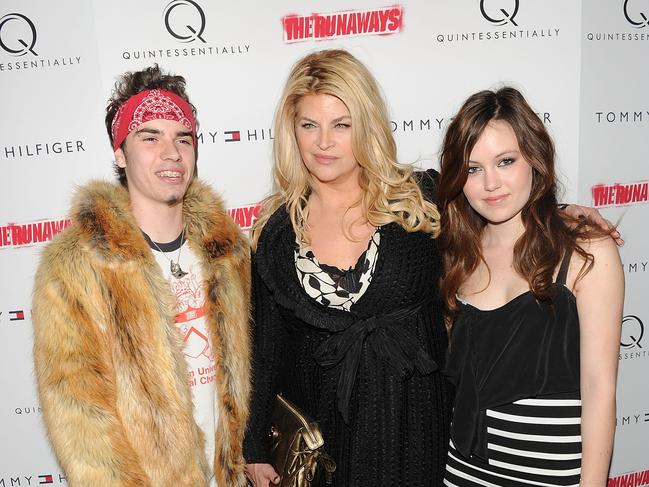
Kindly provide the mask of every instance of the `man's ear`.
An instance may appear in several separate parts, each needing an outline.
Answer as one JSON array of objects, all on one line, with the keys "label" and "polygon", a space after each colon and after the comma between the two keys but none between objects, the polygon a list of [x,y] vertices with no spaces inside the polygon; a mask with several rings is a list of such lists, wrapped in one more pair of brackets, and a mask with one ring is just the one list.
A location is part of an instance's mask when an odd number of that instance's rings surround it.
[{"label": "man's ear", "polygon": [[116,163],[120,168],[125,168],[126,166],[126,160],[124,152],[122,148],[120,147],[114,151],[114,155]]}]

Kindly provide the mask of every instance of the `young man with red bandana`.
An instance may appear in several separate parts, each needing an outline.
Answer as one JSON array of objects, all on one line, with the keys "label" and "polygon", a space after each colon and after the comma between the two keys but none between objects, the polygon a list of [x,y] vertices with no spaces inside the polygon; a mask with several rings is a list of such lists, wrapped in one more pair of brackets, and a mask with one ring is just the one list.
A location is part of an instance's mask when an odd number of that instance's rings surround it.
[{"label": "young man with red bandana", "polygon": [[115,487],[244,486],[242,443],[248,412],[249,380],[249,248],[245,238],[227,214],[220,198],[204,183],[196,178],[196,112],[187,99],[184,78],[165,74],[156,66],[119,78],[107,108],[106,123],[119,183],[93,181],[77,191],[71,210],[73,224],[45,249],[36,277],[33,308],[35,334],[34,359],[41,404],[52,445],[71,486]]}]

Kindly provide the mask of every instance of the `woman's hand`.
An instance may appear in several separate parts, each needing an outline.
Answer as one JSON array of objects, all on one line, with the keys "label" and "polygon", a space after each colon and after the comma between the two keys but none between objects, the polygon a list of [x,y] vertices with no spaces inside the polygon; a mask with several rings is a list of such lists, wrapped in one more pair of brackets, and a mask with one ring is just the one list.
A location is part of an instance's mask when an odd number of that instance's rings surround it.
[{"label": "woman's hand", "polygon": [[619,247],[625,243],[618,230],[614,229],[614,225],[609,221],[605,219],[597,209],[573,204],[567,204],[569,205],[560,206],[567,215],[574,218],[585,217],[598,226],[607,231],[611,231],[610,235]]},{"label": "woman's hand", "polygon": [[246,474],[255,487],[269,487],[273,484],[278,484],[280,481],[280,477],[270,464],[262,463],[250,463],[252,464],[247,464],[245,468]]}]

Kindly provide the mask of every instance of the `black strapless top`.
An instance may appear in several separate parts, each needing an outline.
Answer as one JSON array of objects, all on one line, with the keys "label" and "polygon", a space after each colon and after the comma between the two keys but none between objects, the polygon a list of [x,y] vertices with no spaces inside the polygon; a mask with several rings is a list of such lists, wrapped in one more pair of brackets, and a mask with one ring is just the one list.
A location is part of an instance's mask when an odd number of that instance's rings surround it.
[{"label": "black strapless top", "polygon": [[457,450],[467,458],[473,455],[487,460],[486,409],[510,403],[517,400],[559,393],[579,391],[580,373],[579,322],[575,295],[564,285],[571,255],[566,254],[557,277],[555,298],[551,304],[539,303],[530,291],[523,293],[500,307],[492,310],[481,310],[467,303],[460,303],[460,310],[452,328],[451,348],[444,372],[456,388],[455,405],[451,435]]}]

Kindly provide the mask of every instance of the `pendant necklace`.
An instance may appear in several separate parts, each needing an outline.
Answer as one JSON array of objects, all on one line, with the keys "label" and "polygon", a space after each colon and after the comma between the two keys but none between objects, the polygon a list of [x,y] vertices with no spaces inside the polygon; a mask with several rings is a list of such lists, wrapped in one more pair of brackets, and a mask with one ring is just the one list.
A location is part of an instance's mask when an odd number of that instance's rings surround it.
[{"label": "pendant necklace", "polygon": [[177,258],[178,262],[174,262],[174,260],[169,258],[166,254],[158,245],[158,244],[151,239],[150,240],[153,244],[162,254],[170,263],[170,272],[176,279],[180,279],[186,275],[187,275],[187,272],[183,271],[179,264],[182,248],[184,241],[184,227],[181,236],[181,240]]}]

